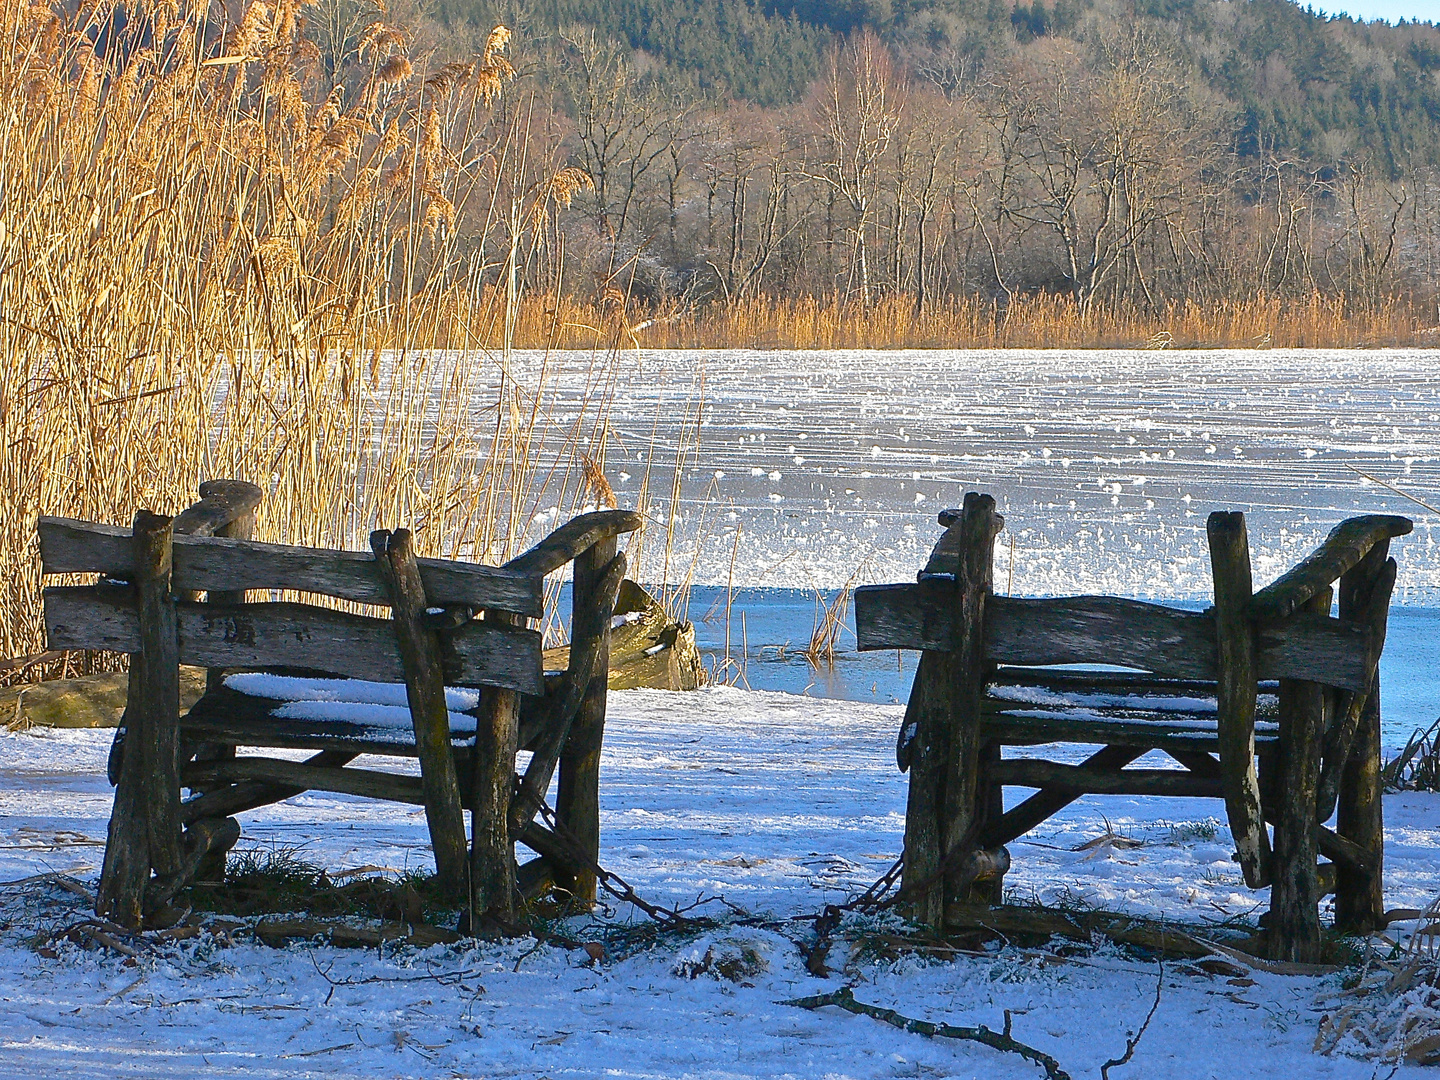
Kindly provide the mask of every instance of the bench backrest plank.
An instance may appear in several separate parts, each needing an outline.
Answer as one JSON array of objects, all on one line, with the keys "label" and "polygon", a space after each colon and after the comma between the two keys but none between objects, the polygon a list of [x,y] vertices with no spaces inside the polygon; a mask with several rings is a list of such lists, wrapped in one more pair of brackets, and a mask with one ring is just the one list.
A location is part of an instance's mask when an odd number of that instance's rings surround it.
[{"label": "bench backrest plank", "polygon": [[[175,604],[180,663],[216,668],[304,667],[370,681],[401,682],[405,676],[392,622],[301,603],[212,604],[183,601]],[[443,636],[445,681],[456,686],[495,686],[531,694],[544,693],[542,639],[536,631],[473,621]],[[47,633],[52,648],[102,649],[133,653],[140,650],[140,630],[131,589],[118,586],[52,586],[43,592]]]},{"label": "bench backrest plank", "polygon": [[[205,536],[173,536],[173,586],[177,591],[236,592],[244,590],[291,590],[316,593],[361,603],[388,605],[391,597],[370,552],[339,551]],[[417,559],[428,602],[436,605],[461,604],[537,617],[543,615],[543,578],[533,573],[450,560]],[[97,572],[126,581],[133,570],[130,529],[56,517],[42,517],[38,524],[44,574]]]},{"label": "bench backrest plank", "polygon": [[[1061,664],[1107,664],[1137,668],[1165,677],[1210,680],[1217,679],[1217,647],[1213,615],[1120,598],[1085,596],[1037,599],[990,596],[986,604],[985,649],[987,658],[997,663],[1038,666]],[[1368,688],[1371,635],[1367,628],[1327,616],[1303,615],[1264,629],[1259,634],[1258,678],[1298,678],[1357,691]],[[954,582],[940,581],[860,587],[854,595],[859,650],[908,649],[948,651],[953,647]]]}]

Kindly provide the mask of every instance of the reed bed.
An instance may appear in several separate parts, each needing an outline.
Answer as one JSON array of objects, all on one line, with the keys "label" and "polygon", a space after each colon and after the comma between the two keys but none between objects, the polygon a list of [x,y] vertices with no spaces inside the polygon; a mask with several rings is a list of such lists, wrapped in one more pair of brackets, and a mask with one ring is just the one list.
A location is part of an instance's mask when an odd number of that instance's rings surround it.
[{"label": "reed bed", "polygon": [[[1015,300],[1005,308],[983,298],[937,301],[917,310],[913,298],[902,295],[886,296],[867,308],[837,299],[751,300],[636,318],[621,333],[632,342],[653,348],[700,348],[723,347],[820,349],[859,348],[1059,348],[1082,349],[1149,348],[1357,348],[1436,345],[1440,336],[1430,312],[1423,314],[1400,299],[1387,300],[1377,309],[1358,308],[1342,296],[1309,295],[1301,298],[1256,297],[1203,303],[1188,302],[1149,312],[1127,305],[1097,305],[1083,316],[1068,297],[1044,294]],[[584,323],[587,315],[574,311],[566,322]]]},{"label": "reed bed", "polygon": [[[136,507],[174,513],[193,500],[201,479],[233,476],[262,486],[258,537],[362,549],[371,528],[411,526],[422,552],[500,561],[549,524],[596,499],[583,462],[603,463],[606,353],[592,360],[593,408],[562,432],[546,416],[547,361],[517,366],[507,347],[489,348],[506,324],[505,267],[533,254],[579,181],[525,160],[523,108],[504,99],[511,76],[507,30],[497,26],[480,60],[427,70],[408,56],[406,34],[377,21],[365,31],[359,73],[332,90],[292,0],[250,5],[235,25],[214,24],[205,6],[0,3],[0,356],[0,659],[40,655],[44,641],[35,522],[44,513],[126,524]],[[0,669],[0,681],[116,664],[109,656]],[[510,223],[508,246],[486,260],[465,238],[492,230],[498,214]]]},{"label": "reed bed", "polygon": [[[1209,348],[1363,348],[1440,346],[1440,329],[1428,315],[1401,299],[1388,299],[1377,309],[1356,308],[1345,297],[1314,294],[1299,298],[1254,297],[1203,303],[1187,302],[1152,312],[1125,305],[1097,305],[1082,317],[1069,297],[1046,294],[1017,299],[1004,308],[984,299],[935,301],[917,311],[912,296],[884,296],[868,308],[836,298],[753,299],[686,307],[676,304],[645,310],[612,301],[595,304],[576,297],[527,297],[518,305],[514,344],[524,348],[596,349],[614,344],[621,350],[739,348],[759,349],[1022,348],[1115,349]],[[499,348],[502,336],[499,325],[485,324],[474,341],[482,347]],[[476,325],[474,318],[446,312],[439,317]]]}]

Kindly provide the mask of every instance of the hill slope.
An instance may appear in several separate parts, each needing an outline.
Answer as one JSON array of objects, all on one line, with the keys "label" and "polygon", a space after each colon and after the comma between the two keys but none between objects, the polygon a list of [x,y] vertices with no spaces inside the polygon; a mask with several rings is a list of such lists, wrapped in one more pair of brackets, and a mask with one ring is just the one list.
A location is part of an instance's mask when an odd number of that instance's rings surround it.
[{"label": "hill slope", "polygon": [[444,0],[437,12],[445,22],[484,25],[499,17],[533,37],[580,23],[627,43],[702,92],[771,106],[796,101],[820,71],[824,52],[836,37],[869,26],[917,69],[977,79],[1046,36],[1088,40],[1120,26],[1148,23],[1237,114],[1236,150],[1251,155],[1264,146],[1323,162],[1369,150],[1394,174],[1415,163],[1440,163],[1440,29],[1428,22],[1395,26],[1322,16],[1287,0],[964,0],[560,0],[522,12],[500,10],[484,0]]}]

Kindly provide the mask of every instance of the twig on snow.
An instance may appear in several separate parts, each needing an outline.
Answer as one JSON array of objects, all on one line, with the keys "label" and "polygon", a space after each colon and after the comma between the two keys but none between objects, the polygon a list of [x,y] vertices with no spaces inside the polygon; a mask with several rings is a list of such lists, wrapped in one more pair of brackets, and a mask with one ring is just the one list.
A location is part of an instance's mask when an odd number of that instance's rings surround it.
[{"label": "twig on snow", "polygon": [[1119,1058],[1113,1058],[1104,1063],[1101,1067],[1102,1080],[1109,1080],[1109,1072],[1111,1068],[1128,1064],[1158,1009],[1160,1003],[1163,986],[1163,959],[1159,964],[1154,1002],[1138,1031],[1128,1035],[1124,1052]]},{"label": "twig on snow", "polygon": [[813,1011],[832,1005],[857,1015],[866,1015],[904,1031],[928,1037],[940,1037],[981,1043],[999,1051],[1014,1053],[1044,1068],[1048,1080],[1072,1080],[1055,1058],[1011,1037],[1011,1014],[1007,1009],[1004,1032],[998,1033],[984,1026],[963,1027],[920,1020],[907,1017],[894,1010],[858,1002],[849,987],[826,994],[788,1000],[781,1003]]}]

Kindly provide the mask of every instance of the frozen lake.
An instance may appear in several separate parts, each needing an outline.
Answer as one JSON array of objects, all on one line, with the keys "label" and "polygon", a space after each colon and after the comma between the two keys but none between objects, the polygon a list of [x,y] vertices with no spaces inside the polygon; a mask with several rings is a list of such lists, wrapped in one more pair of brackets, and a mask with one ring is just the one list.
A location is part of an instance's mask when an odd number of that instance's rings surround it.
[{"label": "frozen lake", "polygon": [[[606,471],[622,505],[634,505],[642,484],[668,498],[680,460],[677,532],[666,578],[746,590],[732,609],[732,655],[739,655],[739,611],[746,612],[752,686],[883,701],[905,697],[911,668],[888,657],[843,657],[836,673],[813,676],[792,651],[810,638],[813,590],[912,578],[940,532],[935,515],[973,489],[992,493],[1008,519],[996,552],[996,589],[1022,595],[1099,592],[1203,604],[1211,598],[1205,517],[1220,508],[1246,511],[1258,588],[1308,553],[1344,517],[1367,512],[1401,513],[1416,520],[1415,532],[1392,545],[1401,567],[1385,671],[1387,736],[1398,739],[1439,714],[1440,551],[1435,536],[1440,517],[1361,474],[1389,483],[1432,505],[1440,504],[1440,352],[1424,350],[1344,351],[728,351],[624,353],[608,386],[610,435]],[[596,392],[596,362],[590,354],[554,354],[548,360],[555,428],[565,430]],[[714,621],[715,592],[700,590],[691,605],[704,644],[721,651],[724,627]],[[641,579],[660,580],[665,548],[658,527],[645,544]],[[521,354],[522,369],[539,363],[538,354]]]},{"label": "frozen lake", "polygon": [[[607,473],[622,503],[635,498],[649,465],[651,492],[669,492],[678,453],[684,447],[681,518],[686,564],[699,545],[696,582],[725,585],[733,551],[735,583],[779,587],[839,587],[861,567],[860,581],[892,580],[913,574],[939,533],[934,514],[976,489],[994,494],[1008,520],[997,557],[997,584],[1022,595],[1091,592],[1201,600],[1210,596],[1205,517],[1217,507],[1247,512],[1258,584],[1266,582],[1314,546],[1337,520],[1361,512],[1402,513],[1417,520],[1416,534],[1397,545],[1402,557],[1398,601],[1440,607],[1440,552],[1433,534],[1440,517],[1352,472],[1356,468],[1435,504],[1440,501],[1440,351],[990,351],[764,352],[732,351],[626,353],[615,372]],[[590,355],[551,356],[555,419],[566,421],[594,385]]]}]

